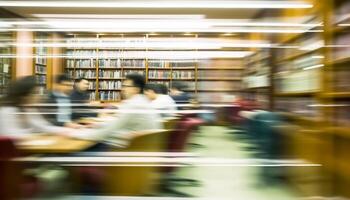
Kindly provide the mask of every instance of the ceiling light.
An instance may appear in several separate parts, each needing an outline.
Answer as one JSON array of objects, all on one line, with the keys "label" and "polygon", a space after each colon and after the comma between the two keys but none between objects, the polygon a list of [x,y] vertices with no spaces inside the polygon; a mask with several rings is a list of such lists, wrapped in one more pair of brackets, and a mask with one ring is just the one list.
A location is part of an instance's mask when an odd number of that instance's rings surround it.
[{"label": "ceiling light", "polygon": [[205,0],[201,1],[159,1],[155,0],[143,1],[24,1],[0,1],[0,7],[50,7],[73,8],[71,7],[80,8],[211,8],[230,9],[234,8],[239,9],[246,9],[269,8],[273,9],[290,8],[312,8],[314,5],[307,3],[303,2],[285,1],[253,1],[249,0],[241,1],[233,0],[235,1],[230,0],[222,1],[224,0],[212,1]]},{"label": "ceiling light", "polygon": [[324,64],[317,64],[319,65],[315,65],[308,67],[303,68],[303,70],[309,70],[319,68],[324,66]]}]

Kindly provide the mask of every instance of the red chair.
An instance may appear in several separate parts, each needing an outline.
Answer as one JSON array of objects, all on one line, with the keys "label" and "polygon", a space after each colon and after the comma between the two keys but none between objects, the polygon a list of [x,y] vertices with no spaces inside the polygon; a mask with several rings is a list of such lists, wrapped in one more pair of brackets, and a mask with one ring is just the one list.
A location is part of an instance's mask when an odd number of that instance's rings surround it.
[{"label": "red chair", "polygon": [[[168,138],[168,144],[167,151],[170,152],[182,152],[184,151],[189,140],[192,132],[202,124],[204,123],[204,121],[198,118],[189,117],[183,116],[179,121],[175,128],[175,130],[171,133],[170,134]],[[166,178],[165,178],[163,182],[162,189],[163,191],[171,193],[175,195],[182,196],[188,196],[185,194],[171,189],[170,184],[176,182],[180,182],[189,184],[194,185],[198,185],[199,183],[195,180],[184,178],[169,178],[169,175],[176,170],[176,167],[166,167],[162,170]]]},{"label": "red chair", "polygon": [[4,137],[0,137],[0,195],[0,199],[4,200],[13,199],[18,199],[22,197],[28,198],[36,195],[40,190],[40,186],[38,181],[35,177],[27,176],[22,176],[22,168],[19,163],[11,161],[11,159],[18,157],[20,154],[14,143],[13,139]]}]

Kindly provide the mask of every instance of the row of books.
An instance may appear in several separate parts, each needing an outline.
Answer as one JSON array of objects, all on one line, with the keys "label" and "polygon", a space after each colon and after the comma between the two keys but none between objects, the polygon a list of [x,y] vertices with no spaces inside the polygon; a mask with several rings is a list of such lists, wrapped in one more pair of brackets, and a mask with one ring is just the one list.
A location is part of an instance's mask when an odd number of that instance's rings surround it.
[{"label": "row of books", "polygon": [[350,83],[349,79],[350,75],[350,70],[346,68],[344,69],[338,69],[333,71],[334,75],[333,82],[333,90],[337,92],[350,92]]},{"label": "row of books", "polygon": [[41,75],[37,74],[36,77],[36,82],[39,84],[46,84],[46,75]]},{"label": "row of books", "polygon": [[96,99],[96,94],[93,90],[93,92],[89,92],[89,97],[90,101],[95,101]]},{"label": "row of books", "polygon": [[100,77],[107,78],[121,78],[121,71],[117,70],[119,71],[115,71],[107,70],[109,71],[101,70],[100,68],[99,73],[99,77],[102,78]]},{"label": "row of books", "polygon": [[242,82],[234,82],[234,83],[226,81],[201,81],[197,83],[199,91],[200,90],[236,90],[241,90],[243,85]]},{"label": "row of books", "polygon": [[46,66],[36,65],[35,66],[35,73],[47,74],[46,73],[46,68],[47,70]]},{"label": "row of books", "polygon": [[35,63],[38,64],[46,65],[47,64],[47,60],[45,56],[46,56],[47,52],[47,49],[44,47],[39,47],[35,48],[36,50],[36,52]]},{"label": "row of books", "polygon": [[225,71],[220,70],[216,70],[204,71],[200,70],[202,71],[198,71],[198,77],[203,78],[207,77],[214,78],[241,78],[243,75],[243,71],[239,70],[223,70]]},{"label": "row of books", "polygon": [[100,91],[99,94],[99,99],[103,101],[107,101],[108,100],[113,101],[120,100],[121,98],[121,93],[117,91]]},{"label": "row of books", "polygon": [[183,71],[172,71],[156,70],[150,70],[149,73],[149,78],[169,78],[171,77],[175,79],[189,79],[194,78],[195,74],[194,71],[187,71],[189,70]]},{"label": "row of books", "polygon": [[270,86],[269,76],[266,74],[264,75],[254,75],[248,76],[243,79],[243,83],[245,88],[253,88],[266,87]]},{"label": "row of books", "polygon": [[96,78],[96,70],[76,70],[75,73],[75,78],[82,78],[80,77],[89,78]]},{"label": "row of books", "polygon": [[320,75],[320,71],[317,69],[313,69],[309,70],[297,71],[292,71],[281,74],[277,76],[276,74],[276,91],[279,93],[303,92],[308,92],[319,91],[320,87],[320,79],[319,81]]},{"label": "row of books", "polygon": [[288,112],[298,115],[303,116],[313,117],[314,116],[318,116],[319,112],[319,108],[312,105],[318,104],[316,99],[315,99],[311,97],[289,97],[287,98],[277,98],[275,101],[275,108],[277,111]]},{"label": "row of books", "polygon": [[93,81],[89,81],[89,88],[88,89],[92,90],[96,89],[96,82]]},{"label": "row of books", "polygon": [[99,89],[112,89],[110,90],[117,89],[121,89],[122,82],[120,81],[99,81]]},{"label": "row of books", "polygon": [[339,105],[334,107],[333,108],[335,113],[333,119],[334,125],[339,126],[345,126],[350,127],[350,101],[346,101],[342,100],[344,101],[338,101],[334,104]]},{"label": "row of books", "polygon": [[335,60],[339,59],[346,58],[350,57],[349,54],[350,50],[350,46],[346,44],[349,44],[350,34],[348,33],[345,34],[337,35],[334,40],[335,45],[339,45],[341,47],[333,48],[333,59]]}]

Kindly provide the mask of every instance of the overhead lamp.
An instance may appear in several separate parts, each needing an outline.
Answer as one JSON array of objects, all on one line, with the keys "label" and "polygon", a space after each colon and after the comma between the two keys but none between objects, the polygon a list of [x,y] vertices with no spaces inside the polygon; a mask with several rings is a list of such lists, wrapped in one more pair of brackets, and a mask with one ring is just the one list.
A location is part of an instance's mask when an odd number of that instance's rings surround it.
[{"label": "overhead lamp", "polygon": [[143,1],[137,0],[139,1],[76,1],[27,1],[21,0],[23,1],[0,1],[0,7],[44,7],[49,8],[49,7],[72,8],[151,8],[193,8],[232,9],[262,9],[266,8],[275,9],[285,9],[292,8],[296,9],[305,8],[312,8],[314,5],[307,3],[303,2],[287,1],[255,1],[247,0],[243,1],[231,0],[222,1],[224,0],[212,1],[207,0],[201,1],[159,1],[155,0]]},{"label": "overhead lamp", "polygon": [[324,66],[324,64],[317,64],[319,65],[315,65],[303,68],[303,70],[309,70],[319,68]]}]

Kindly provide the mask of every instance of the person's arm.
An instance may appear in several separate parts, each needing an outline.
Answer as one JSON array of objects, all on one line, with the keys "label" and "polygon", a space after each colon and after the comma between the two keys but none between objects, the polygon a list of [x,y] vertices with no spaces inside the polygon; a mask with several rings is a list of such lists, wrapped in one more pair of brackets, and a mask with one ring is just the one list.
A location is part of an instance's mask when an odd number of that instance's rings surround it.
[{"label": "person's arm", "polygon": [[19,116],[18,109],[12,108],[3,108],[1,109],[0,110],[0,115],[1,119],[0,121],[1,129],[0,127],[1,132],[0,133],[1,135],[10,137],[15,138],[22,138],[30,135],[32,129],[22,128],[23,127],[20,120],[19,120],[21,116]]},{"label": "person's arm", "polygon": [[69,128],[62,127],[60,126],[56,126],[47,121],[45,118],[43,118],[39,111],[38,111],[34,109],[31,109],[27,111],[34,113],[31,115],[27,116],[28,123],[34,130],[35,131],[43,133],[62,134],[71,131]]}]

